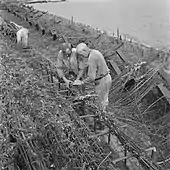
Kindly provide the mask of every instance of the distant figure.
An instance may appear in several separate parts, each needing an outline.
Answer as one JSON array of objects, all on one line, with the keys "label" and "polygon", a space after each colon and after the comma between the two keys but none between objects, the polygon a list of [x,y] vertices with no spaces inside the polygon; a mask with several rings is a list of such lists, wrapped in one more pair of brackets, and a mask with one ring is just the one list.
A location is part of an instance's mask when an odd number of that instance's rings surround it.
[{"label": "distant figure", "polygon": [[84,67],[88,67],[88,69],[87,78],[83,79],[82,81],[78,80],[77,80],[72,84],[75,85],[81,85],[90,83],[94,83],[96,92],[97,93],[100,104],[100,109],[104,111],[105,111],[106,107],[108,104],[108,99],[109,91],[111,86],[112,80],[110,75],[108,66],[107,65],[103,55],[99,51],[94,49],[90,49],[86,44],[82,43],[80,43],[76,48],[77,56],[78,54],[77,58],[81,58],[82,60],[86,61],[86,66]]},{"label": "distant figure", "polygon": [[23,27],[20,27],[20,28],[16,34],[17,36],[17,45],[23,48],[27,48],[28,46],[28,40],[29,34],[29,30]]}]

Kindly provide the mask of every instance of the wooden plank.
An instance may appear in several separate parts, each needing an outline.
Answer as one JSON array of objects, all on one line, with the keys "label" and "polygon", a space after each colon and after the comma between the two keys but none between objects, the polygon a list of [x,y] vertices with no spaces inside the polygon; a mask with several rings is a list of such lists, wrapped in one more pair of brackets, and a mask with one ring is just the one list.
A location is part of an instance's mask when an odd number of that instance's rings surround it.
[{"label": "wooden plank", "polygon": [[111,60],[116,53],[117,55],[116,51],[125,44],[123,43],[120,44],[114,49],[112,53],[106,56],[105,57],[106,60]]},{"label": "wooden plank", "polygon": [[170,103],[170,91],[165,87],[163,83],[160,83],[157,87],[159,88],[162,93],[166,98],[169,103]]},{"label": "wooden plank", "polygon": [[116,53],[117,53],[120,58],[121,58],[123,62],[128,63],[128,61],[126,57],[121,50],[122,49],[117,49]]},{"label": "wooden plank", "polygon": [[116,71],[117,75],[120,75],[121,73],[121,71],[116,63],[112,60],[109,61],[111,65],[114,69]]}]

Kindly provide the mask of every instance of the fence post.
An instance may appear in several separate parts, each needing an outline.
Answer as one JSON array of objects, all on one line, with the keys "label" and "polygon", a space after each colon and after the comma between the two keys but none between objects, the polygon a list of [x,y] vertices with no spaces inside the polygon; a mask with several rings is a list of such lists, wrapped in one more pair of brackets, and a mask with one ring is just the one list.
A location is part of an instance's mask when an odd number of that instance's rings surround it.
[{"label": "fence post", "polygon": [[71,25],[73,25],[74,21],[73,15],[71,18]]},{"label": "fence post", "polygon": [[108,140],[108,144],[110,144],[111,136],[110,129],[109,131]]},{"label": "fence post", "polygon": [[117,28],[117,36],[119,39],[119,28]]}]

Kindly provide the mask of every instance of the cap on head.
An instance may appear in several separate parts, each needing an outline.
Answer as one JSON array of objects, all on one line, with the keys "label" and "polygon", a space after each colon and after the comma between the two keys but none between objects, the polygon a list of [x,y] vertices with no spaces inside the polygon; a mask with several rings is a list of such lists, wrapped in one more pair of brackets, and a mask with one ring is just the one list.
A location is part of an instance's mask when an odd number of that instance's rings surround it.
[{"label": "cap on head", "polygon": [[71,44],[66,42],[64,43],[62,43],[61,50],[65,52],[68,50],[71,50]]},{"label": "cap on head", "polygon": [[77,53],[83,56],[84,57],[88,57],[89,49],[85,43],[81,43],[77,45],[76,49]]}]

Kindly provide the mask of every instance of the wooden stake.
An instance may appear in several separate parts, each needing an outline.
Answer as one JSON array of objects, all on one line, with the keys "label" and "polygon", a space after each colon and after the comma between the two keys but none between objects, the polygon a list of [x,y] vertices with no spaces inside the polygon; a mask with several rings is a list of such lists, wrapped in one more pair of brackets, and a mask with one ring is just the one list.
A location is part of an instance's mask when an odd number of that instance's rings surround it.
[{"label": "wooden stake", "polygon": [[95,117],[97,115],[83,115],[85,116],[80,116],[80,118],[84,118],[91,117]]},{"label": "wooden stake", "polygon": [[117,28],[117,36],[119,39],[119,28]]},{"label": "wooden stake", "polygon": [[[126,158],[127,155],[127,150],[125,145],[124,150],[124,155]],[[125,158],[124,164],[125,162],[125,167],[127,163],[127,160]]]},{"label": "wooden stake", "polygon": [[97,168],[97,170],[99,170],[100,167],[103,163],[112,153],[111,151],[105,158],[99,165]]},{"label": "wooden stake", "polygon": [[74,21],[73,15],[71,18],[71,25],[73,25]]},{"label": "wooden stake", "polygon": [[110,129],[109,131],[108,140],[108,144],[110,144],[111,136]]},{"label": "wooden stake", "polygon": [[128,159],[134,156],[132,155],[128,155],[130,156],[124,156],[126,157],[119,158],[113,161],[114,164],[116,164],[116,163],[126,159]]}]

